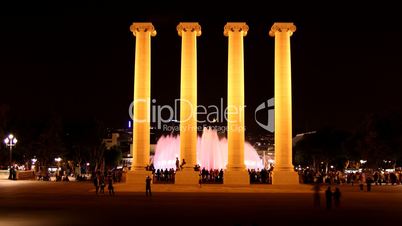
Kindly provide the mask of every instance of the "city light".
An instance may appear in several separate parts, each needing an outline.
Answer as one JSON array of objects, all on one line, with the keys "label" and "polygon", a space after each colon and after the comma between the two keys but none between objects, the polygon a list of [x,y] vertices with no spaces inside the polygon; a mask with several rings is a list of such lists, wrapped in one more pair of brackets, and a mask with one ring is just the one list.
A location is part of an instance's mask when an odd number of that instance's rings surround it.
[{"label": "city light", "polygon": [[6,146],[8,146],[10,151],[9,156],[9,164],[11,168],[12,160],[12,150],[13,146],[15,146],[18,140],[16,138],[13,134],[9,134],[8,137],[7,136],[4,140],[4,144],[5,142]]}]

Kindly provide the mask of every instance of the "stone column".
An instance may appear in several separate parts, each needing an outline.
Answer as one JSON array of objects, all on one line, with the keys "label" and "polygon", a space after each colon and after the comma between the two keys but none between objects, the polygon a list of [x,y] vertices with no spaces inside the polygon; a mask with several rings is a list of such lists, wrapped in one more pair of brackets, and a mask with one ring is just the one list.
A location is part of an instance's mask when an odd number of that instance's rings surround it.
[{"label": "stone column", "polygon": [[270,36],[275,37],[275,88],[274,92],[275,110],[275,165],[273,173],[273,184],[299,184],[298,175],[294,170],[294,167],[292,163],[292,104],[291,81],[291,65],[290,42],[290,37],[296,29],[295,25],[292,23],[274,23],[269,33]]},{"label": "stone column", "polygon": [[148,164],[149,166],[150,148],[150,96],[151,72],[150,74],[151,66],[151,36],[156,36],[156,31],[151,23],[133,23],[130,28],[136,38],[135,55],[134,89],[134,101],[133,124],[133,160],[131,170],[127,175],[127,183],[145,183],[146,176],[152,176],[152,172],[144,170]]},{"label": "stone column", "polygon": [[197,54],[196,37],[201,35],[201,27],[198,23],[188,22],[181,23],[177,26],[178,35],[182,37],[181,66],[181,79],[180,124],[180,164],[184,159],[186,163],[181,170],[176,173],[175,182],[177,184],[198,184],[199,176],[198,177],[199,172],[194,171],[194,167],[197,163],[197,114]]},{"label": "stone column", "polygon": [[228,37],[228,106],[227,110],[228,117],[227,121],[228,131],[228,161],[227,168],[224,174],[224,184],[233,185],[244,185],[249,184],[249,176],[245,167],[244,158],[245,133],[244,120],[244,68],[243,45],[243,37],[247,35],[248,27],[246,23],[227,23],[224,28],[224,35]]}]

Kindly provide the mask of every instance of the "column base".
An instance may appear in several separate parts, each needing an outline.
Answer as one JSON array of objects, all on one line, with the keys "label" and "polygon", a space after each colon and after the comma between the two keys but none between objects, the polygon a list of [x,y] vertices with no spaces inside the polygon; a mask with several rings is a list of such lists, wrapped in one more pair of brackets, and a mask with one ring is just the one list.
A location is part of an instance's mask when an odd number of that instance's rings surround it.
[{"label": "column base", "polygon": [[178,171],[176,171],[175,178],[175,184],[186,185],[195,185],[199,184],[199,171],[194,171],[194,169],[190,168],[189,169],[185,169]]},{"label": "column base", "polygon": [[144,186],[146,182],[145,181],[147,176],[150,176],[151,180],[153,176],[152,173],[152,171],[140,170],[142,171],[137,170],[139,171],[128,171],[126,175],[126,184],[144,184]]},{"label": "column base", "polygon": [[273,173],[272,171],[272,184],[275,185],[298,185],[299,183],[299,177],[298,173],[292,170],[277,170],[274,169]]},{"label": "column base", "polygon": [[250,183],[250,179],[249,174],[247,170],[225,170],[223,178],[223,181],[224,185],[249,185]]}]

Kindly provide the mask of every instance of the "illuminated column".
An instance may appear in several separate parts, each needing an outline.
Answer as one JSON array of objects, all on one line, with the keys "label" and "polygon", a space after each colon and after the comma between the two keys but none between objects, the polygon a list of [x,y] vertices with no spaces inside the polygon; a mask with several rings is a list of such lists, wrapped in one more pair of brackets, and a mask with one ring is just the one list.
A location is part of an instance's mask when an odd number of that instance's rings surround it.
[{"label": "illuminated column", "polygon": [[194,170],[194,167],[197,163],[196,149],[197,147],[197,54],[196,37],[201,35],[201,26],[197,23],[188,23],[180,23],[177,27],[178,34],[182,37],[181,66],[181,86],[180,119],[180,162],[185,158],[186,163],[181,170],[176,173],[175,182],[177,184],[198,184],[199,177],[199,173]]},{"label": "illuminated column", "polygon": [[224,35],[228,37],[228,113],[228,134],[228,161],[227,168],[224,174],[224,184],[233,184],[244,185],[249,184],[249,176],[245,167],[244,158],[245,133],[244,129],[244,68],[243,45],[243,37],[247,35],[248,27],[245,23],[227,23],[224,28]]},{"label": "illuminated column", "polygon": [[151,23],[133,23],[130,28],[136,38],[135,55],[134,89],[134,102],[133,125],[133,160],[131,170],[127,175],[127,183],[145,183],[145,177],[152,174],[152,172],[144,170],[149,163],[150,149],[150,87],[151,79],[150,75],[151,63],[151,36],[156,36],[156,31]]},{"label": "illuminated column", "polygon": [[291,81],[291,64],[290,41],[290,37],[296,29],[295,25],[292,23],[274,23],[269,33],[270,36],[275,37],[275,88],[274,92],[275,120],[275,165],[273,173],[273,184],[299,184],[298,175],[294,170],[294,167],[292,163],[292,104]]}]

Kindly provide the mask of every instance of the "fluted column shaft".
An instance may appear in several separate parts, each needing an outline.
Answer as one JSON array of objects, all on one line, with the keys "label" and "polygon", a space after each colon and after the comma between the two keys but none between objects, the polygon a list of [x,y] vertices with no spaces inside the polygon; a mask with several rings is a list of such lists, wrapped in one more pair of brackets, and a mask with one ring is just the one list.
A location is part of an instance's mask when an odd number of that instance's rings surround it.
[{"label": "fluted column shaft", "polygon": [[248,26],[244,23],[228,23],[225,27],[225,35],[228,36],[228,162],[227,169],[245,169],[244,158],[245,130],[244,132],[244,56],[243,37],[247,34]]},{"label": "fluted column shaft", "polygon": [[155,36],[156,32],[152,24],[153,23],[133,23],[130,29],[136,37],[135,54],[134,90],[134,101],[133,124],[133,157],[132,170],[137,171],[143,171],[149,163],[150,149],[150,94],[151,72],[151,36]]},{"label": "fluted column shaft", "polygon": [[197,23],[186,22],[184,23],[180,23],[177,27],[178,34],[182,37],[181,64],[181,92],[180,99],[181,97],[180,106],[180,151],[181,159],[179,160],[185,159],[186,163],[184,166],[185,169],[190,169],[192,170],[197,163],[196,151],[197,149],[197,36],[201,36],[201,26]]},{"label": "fluted column shaft", "polygon": [[292,162],[292,109],[291,60],[290,37],[297,28],[291,23],[275,23],[270,30],[269,35],[275,37],[275,70],[274,74],[275,84],[274,92],[275,110],[275,164],[273,176],[273,184],[298,184],[298,177],[294,169]]}]

